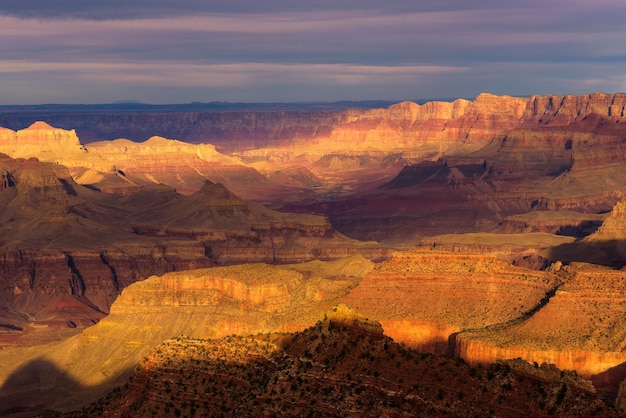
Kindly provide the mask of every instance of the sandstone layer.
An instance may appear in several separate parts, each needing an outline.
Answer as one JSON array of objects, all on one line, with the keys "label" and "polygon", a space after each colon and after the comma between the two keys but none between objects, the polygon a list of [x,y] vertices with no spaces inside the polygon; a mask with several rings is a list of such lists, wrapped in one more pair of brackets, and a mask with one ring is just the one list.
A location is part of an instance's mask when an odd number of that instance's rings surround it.
[{"label": "sandstone layer", "polygon": [[394,254],[392,259],[376,266],[344,300],[346,304],[354,307],[367,316],[375,318],[382,323],[386,334],[398,341],[436,353],[447,353],[449,349],[449,336],[464,329],[481,328],[514,320],[535,309],[556,286],[555,278],[546,273],[514,267],[491,256],[464,254],[419,250]]}]

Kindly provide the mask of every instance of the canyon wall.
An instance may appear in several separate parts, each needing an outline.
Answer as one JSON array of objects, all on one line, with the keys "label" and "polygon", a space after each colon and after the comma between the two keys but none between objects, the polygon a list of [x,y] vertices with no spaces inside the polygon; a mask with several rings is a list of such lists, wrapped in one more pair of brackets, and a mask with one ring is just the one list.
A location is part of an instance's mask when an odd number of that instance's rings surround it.
[{"label": "canyon wall", "polygon": [[0,116],[1,126],[25,126],[37,120],[44,120],[54,125],[76,130],[84,143],[122,138],[128,138],[140,142],[156,135],[171,138],[177,138],[189,143],[212,143],[221,152],[231,152],[249,149],[271,147],[291,143],[295,140],[309,141],[315,138],[328,135],[334,127],[363,112],[359,110],[334,111],[320,110],[229,110],[186,112],[171,111],[160,113],[146,111],[96,112],[75,110],[67,113],[49,112],[21,115],[12,112]]},{"label": "canyon wall", "polygon": [[514,267],[491,256],[471,254],[459,254],[435,251],[417,250],[394,254],[391,260],[379,264],[345,299],[344,303],[381,322],[388,336],[411,345],[447,354],[449,337],[454,333],[466,329],[480,328],[512,320],[533,309],[555,285],[554,278],[545,273]]},{"label": "canyon wall", "polygon": [[415,250],[397,254],[391,259],[376,266],[342,301],[368,317],[379,319],[387,335],[410,346],[433,352],[458,356],[473,364],[489,364],[499,360],[520,358],[528,362],[553,364],[560,369],[573,370],[593,380],[595,385],[608,400],[614,400],[619,383],[626,377],[623,365],[626,361],[626,336],[623,325],[626,300],[624,272],[577,262],[565,267],[560,262],[545,271],[535,271],[512,266],[489,256]]},{"label": "canyon wall", "polygon": [[[473,101],[461,99],[451,102],[430,102],[420,105],[410,102],[393,105],[386,109],[314,110],[239,110],[183,112],[171,111],[161,113],[125,111],[121,112],[101,113],[73,109],[71,113],[41,111],[39,119],[33,120],[33,110],[25,109],[23,117],[16,111],[0,114],[0,126],[25,126],[42,119],[54,125],[76,130],[84,143],[121,138],[130,138],[136,141],[143,141],[155,135],[182,140],[186,142],[214,144],[219,151],[228,153],[257,148],[273,148],[299,144],[309,144],[323,138],[356,139],[372,144],[376,148],[383,146],[385,141],[406,146],[425,141],[450,141],[483,143],[514,128],[523,127],[565,126],[577,122],[581,122],[593,115],[616,122],[623,121],[626,97],[624,93],[611,94],[594,93],[585,95],[548,95],[519,98],[481,94]],[[613,131],[622,127],[604,123],[600,131]]]},{"label": "canyon wall", "polygon": [[473,101],[461,99],[451,102],[431,102],[421,105],[410,102],[406,102],[391,106],[386,109],[378,109],[365,112],[353,121],[341,125],[334,129],[330,137],[330,142],[339,143],[349,148],[358,147],[362,149],[410,149],[430,145],[439,152],[462,143],[470,143],[478,148],[487,144],[493,137],[498,136],[518,126],[526,106],[526,99],[505,96],[500,97],[482,93]]},{"label": "canyon wall", "polygon": [[193,195],[182,195],[164,185],[126,195],[105,194],[73,182],[67,167],[53,163],[43,163],[35,159],[13,159],[0,154],[0,172],[3,178],[0,193],[0,297],[4,308],[0,310],[0,322],[3,332],[0,344],[11,344],[38,326],[60,327],[83,326],[96,322],[105,315],[121,290],[134,282],[155,274],[213,266],[252,262],[291,263],[317,259],[330,260],[360,253],[377,260],[387,257],[388,251],[375,242],[365,243],[352,240],[334,231],[326,218],[314,215],[282,213],[242,200],[221,185],[207,182]]}]

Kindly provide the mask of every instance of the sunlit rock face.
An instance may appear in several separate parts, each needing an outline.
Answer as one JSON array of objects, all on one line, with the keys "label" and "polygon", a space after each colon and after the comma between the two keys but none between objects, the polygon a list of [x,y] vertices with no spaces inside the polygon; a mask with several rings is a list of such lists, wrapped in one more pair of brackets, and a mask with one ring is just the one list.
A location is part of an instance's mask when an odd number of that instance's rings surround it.
[{"label": "sunlit rock face", "polygon": [[626,236],[626,200],[622,200],[616,204],[606,219],[595,233],[590,235],[586,240],[593,241],[603,241],[624,239]]},{"label": "sunlit rock face", "polygon": [[413,251],[397,254],[390,260],[379,264],[345,299],[346,304],[356,307],[366,315],[378,319],[383,325],[386,334],[399,341],[434,352],[446,353],[449,347],[448,340],[453,333],[466,329],[482,328],[514,320],[535,307],[555,285],[554,279],[545,273],[517,268],[489,256],[470,255],[431,251]]},{"label": "sunlit rock face", "polygon": [[536,271],[515,267],[487,256],[428,251],[397,253],[392,259],[378,265],[342,300],[366,316],[379,319],[387,335],[408,345],[432,352],[459,356],[471,363],[491,363],[501,359],[520,358],[529,362],[554,364],[561,369],[575,370],[588,377],[593,376],[596,387],[615,395],[619,381],[625,377],[622,365],[626,360],[623,334],[626,293],[624,272],[586,264],[558,265],[547,271]]},{"label": "sunlit rock face", "polygon": [[[224,185],[242,198],[247,198],[256,189],[255,195],[259,201],[264,195],[262,190],[267,189],[267,193],[280,192],[280,188],[272,186],[255,168],[245,166],[240,160],[221,154],[210,144],[191,144],[159,137],[152,137],[142,143],[138,143],[123,139],[91,143],[87,147],[91,157],[82,165],[93,170],[105,171],[106,166],[116,173],[121,173],[126,181],[137,185],[156,184],[166,184],[176,189],[179,193],[190,194],[200,189],[207,180]],[[105,192],[116,193],[122,192],[130,185],[119,182],[104,182],[75,169],[77,181],[86,184],[93,183]]]},{"label": "sunlit rock face", "polygon": [[574,264],[564,267],[559,273],[562,283],[546,305],[524,321],[504,327],[460,332],[456,338],[456,353],[471,362],[489,362],[496,358],[514,358],[519,357],[531,362],[555,364],[559,368],[574,370],[585,376],[591,376],[597,389],[609,393],[609,398],[614,398],[619,384],[626,376],[623,365],[626,360],[624,349],[626,338],[624,334],[624,314],[626,310],[625,272],[583,264]]},{"label": "sunlit rock face", "polygon": [[593,93],[585,95],[569,95],[559,96],[555,95],[533,96],[529,99],[528,105],[524,115],[524,121],[528,123],[539,123],[557,125],[566,125],[576,121],[583,120],[591,114],[595,114],[602,117],[607,117],[617,121],[622,121],[625,116],[626,100],[626,94],[622,93],[611,94],[599,93]]},{"label": "sunlit rock face", "polygon": [[[234,333],[240,335],[281,330],[303,329],[311,318],[320,314],[357,283],[358,277],[344,275],[352,268],[345,269],[337,265],[334,279],[317,276],[314,267],[309,271],[306,266],[280,268],[262,264],[248,264],[237,266],[222,267],[169,274],[162,277],[152,277],[124,290],[112,308],[110,320],[126,321],[147,326],[154,323],[155,315],[163,319],[155,322],[158,329],[186,327],[186,334],[202,338],[220,337]],[[354,257],[353,263],[367,265],[372,264],[361,257]],[[169,333],[175,336],[178,331],[172,329]],[[339,279],[342,274],[345,278]]]},{"label": "sunlit rock face", "polygon": [[77,159],[87,153],[77,137],[75,130],[66,130],[53,127],[45,122],[39,121],[25,129],[14,131],[4,128],[0,129],[0,152],[11,156],[15,158],[25,158],[36,157],[48,161]]},{"label": "sunlit rock face", "polygon": [[429,146],[440,152],[459,144],[471,144],[476,147],[484,146],[492,138],[518,126],[526,106],[526,99],[503,96],[499,97],[483,93],[473,101],[461,99],[451,102],[431,102],[421,105],[410,102],[405,102],[382,109],[368,111],[351,121],[334,129],[330,137],[330,142],[354,149],[407,149]]}]

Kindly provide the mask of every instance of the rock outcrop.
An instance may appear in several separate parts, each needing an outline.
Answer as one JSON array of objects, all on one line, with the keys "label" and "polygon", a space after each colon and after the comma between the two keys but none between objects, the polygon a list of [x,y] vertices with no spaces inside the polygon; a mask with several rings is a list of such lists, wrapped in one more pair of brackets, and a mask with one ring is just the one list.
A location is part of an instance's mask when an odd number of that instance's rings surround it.
[{"label": "rock outcrop", "polygon": [[536,307],[549,291],[556,286],[555,280],[545,273],[514,267],[491,256],[459,254],[422,250],[395,254],[391,260],[381,263],[344,299],[345,303],[356,308],[367,316],[378,319],[383,325],[386,334],[409,345],[437,353],[447,353],[449,337],[454,333],[466,329],[480,328],[513,320]]},{"label": "rock outcrop", "polygon": [[568,95],[560,96],[556,95],[532,96],[529,100],[523,118],[524,122],[528,124],[568,125],[574,122],[583,120],[592,115],[596,115],[603,118],[609,118],[615,121],[623,121],[625,116],[626,100],[626,93],[609,94],[603,93],[592,93],[585,95]]},{"label": "rock outcrop", "polygon": [[85,155],[86,151],[80,142],[76,134],[75,130],[66,130],[53,127],[42,121],[37,121],[25,129],[14,131],[4,128],[0,129],[0,152],[11,156],[14,158],[28,158],[35,157],[44,159],[47,161],[55,161],[60,159],[65,161],[69,159],[79,160],[81,156]]},{"label": "rock outcrop", "polygon": [[512,266],[489,256],[426,251],[413,251],[397,254],[390,260],[379,264],[342,300],[366,316],[378,319],[389,336],[408,345],[432,352],[459,356],[473,364],[494,362],[498,360],[519,358],[529,362],[553,364],[562,369],[573,370],[593,380],[595,386],[607,401],[614,401],[619,383],[626,377],[623,365],[626,361],[626,335],[622,332],[626,297],[624,272],[580,263],[567,266],[558,263],[547,271],[534,271]]},{"label": "rock outcrop", "polygon": [[159,137],[152,137],[144,142],[138,143],[122,139],[111,141],[90,143],[87,147],[91,157],[79,165],[88,169],[120,174],[128,183],[109,184],[101,179],[93,179],[75,168],[76,177],[79,182],[89,184],[106,192],[118,193],[125,190],[125,186],[153,184],[165,184],[175,188],[179,193],[190,194],[200,189],[206,180],[223,184],[241,197],[246,198],[251,195],[258,200],[268,199],[268,195],[284,193],[282,189],[268,182],[266,178],[253,168],[245,166],[240,160],[218,153],[213,145],[207,144],[196,145]]},{"label": "rock outcrop", "polygon": [[615,400],[619,383],[626,378],[626,372],[623,366],[626,361],[626,336],[623,331],[626,296],[624,272],[586,265],[573,264],[562,268],[560,274],[564,281],[545,306],[523,321],[503,326],[488,327],[480,330],[463,331],[456,336],[455,352],[470,362],[490,362],[497,358],[521,358],[530,362],[555,364],[559,368],[573,370],[592,379],[596,387],[607,401],[611,402]]},{"label": "rock outcrop", "polygon": [[451,102],[431,102],[421,105],[410,102],[406,102],[391,106],[387,109],[379,109],[367,111],[353,120],[334,129],[326,146],[342,147],[347,150],[357,148],[361,150],[374,149],[391,150],[429,148],[439,152],[464,144],[470,144],[475,150],[485,145],[492,139],[503,134],[519,125],[527,104],[527,99],[504,96],[500,97],[481,93],[474,102],[462,99]]}]

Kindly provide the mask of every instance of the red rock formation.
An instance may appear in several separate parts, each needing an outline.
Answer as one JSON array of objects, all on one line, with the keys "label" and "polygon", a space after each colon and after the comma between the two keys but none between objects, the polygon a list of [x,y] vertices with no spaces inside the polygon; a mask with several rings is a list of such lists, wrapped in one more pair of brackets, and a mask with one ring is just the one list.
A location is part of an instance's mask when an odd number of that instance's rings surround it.
[{"label": "red rock formation", "polygon": [[355,147],[381,149],[411,149],[426,145],[432,146],[435,150],[443,151],[460,143],[471,143],[475,146],[484,146],[492,139],[518,126],[526,105],[527,99],[507,97],[499,97],[487,94],[482,94],[472,102],[461,99],[451,102],[430,102],[420,106],[411,102],[405,102],[388,108],[367,111],[350,122],[337,127],[333,131],[326,146],[342,147],[351,149]]},{"label": "red rock formation", "polygon": [[574,370],[586,376],[593,376],[596,387],[610,394],[614,398],[619,382],[626,377],[622,364],[626,362],[626,335],[623,324],[624,314],[626,310],[625,272],[585,265],[576,264],[564,267],[559,273],[563,283],[545,305],[524,320],[498,326],[460,332],[455,339],[455,353],[470,362],[491,362],[497,359],[520,357],[530,362],[555,364],[558,368]]},{"label": "red rock formation", "polygon": [[490,256],[458,254],[433,251],[414,251],[395,254],[392,259],[377,266],[343,301],[348,305],[354,307],[367,316],[378,319],[383,325],[386,334],[398,341],[402,341],[410,345],[442,353],[448,352],[448,338],[455,332],[468,328],[480,328],[514,319],[536,306],[553,284],[551,278],[544,273],[513,267]]},{"label": "red rock formation", "polygon": [[626,93],[609,94],[601,93],[593,93],[579,96],[572,95],[558,96],[554,95],[536,96],[532,96],[529,101],[523,116],[525,123],[530,124],[563,125],[567,125],[576,121],[580,121],[593,114],[617,121],[622,121],[625,116],[624,110],[626,106]]}]

